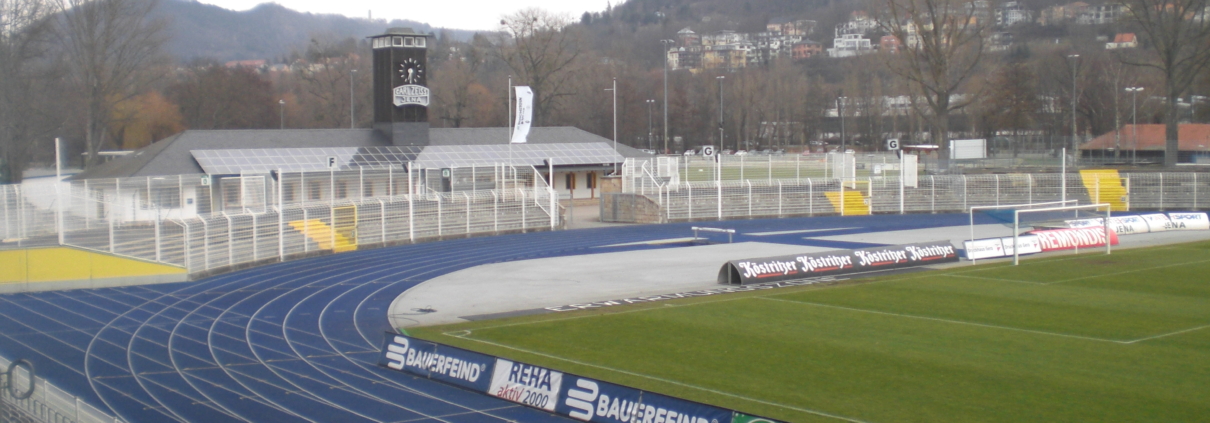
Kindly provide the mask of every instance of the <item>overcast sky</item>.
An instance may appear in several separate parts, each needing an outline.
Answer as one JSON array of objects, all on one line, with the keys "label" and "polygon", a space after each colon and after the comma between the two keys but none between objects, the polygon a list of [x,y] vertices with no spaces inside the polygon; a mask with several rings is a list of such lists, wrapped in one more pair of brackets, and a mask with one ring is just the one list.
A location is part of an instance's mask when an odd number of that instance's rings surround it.
[{"label": "overcast sky", "polygon": [[[564,13],[576,20],[586,11],[598,12],[605,10],[610,0],[523,0],[519,1],[461,0],[421,0],[417,1],[381,0],[278,0],[274,2],[289,8],[303,12],[334,14],[366,18],[372,11],[374,19],[408,19],[444,28],[478,30],[496,30],[501,17],[525,8],[535,7],[554,12]],[[264,0],[198,0],[201,2],[239,11],[248,10],[261,3],[271,2]],[[614,0],[617,4],[623,0]]]}]

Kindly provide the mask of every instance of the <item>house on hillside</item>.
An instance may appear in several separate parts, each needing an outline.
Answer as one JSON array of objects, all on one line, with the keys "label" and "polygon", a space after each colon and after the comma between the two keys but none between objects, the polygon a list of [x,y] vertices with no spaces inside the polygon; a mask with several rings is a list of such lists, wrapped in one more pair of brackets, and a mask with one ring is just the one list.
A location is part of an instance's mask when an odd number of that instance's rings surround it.
[{"label": "house on hillside", "polygon": [[1114,35],[1114,41],[1106,43],[1106,49],[1118,49],[1135,48],[1138,46],[1137,39],[1134,33],[1119,33]]},{"label": "house on hillside", "polygon": [[[1166,146],[1165,124],[1142,124],[1138,125],[1125,125],[1119,129],[1099,136],[1079,146],[1081,157],[1102,158],[1122,157],[1147,162],[1162,162]],[[1180,124],[1178,133],[1179,143],[1178,163],[1201,163],[1210,164],[1210,124]]]}]

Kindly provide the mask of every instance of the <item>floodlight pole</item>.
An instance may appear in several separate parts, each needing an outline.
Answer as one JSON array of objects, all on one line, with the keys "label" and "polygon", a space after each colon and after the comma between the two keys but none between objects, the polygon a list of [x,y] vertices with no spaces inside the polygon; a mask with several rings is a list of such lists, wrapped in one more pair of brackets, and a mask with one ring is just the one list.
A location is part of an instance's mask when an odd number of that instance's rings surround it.
[{"label": "floodlight pole", "polygon": [[355,110],[355,106],[354,85],[355,77],[357,73],[357,69],[352,69],[350,76],[350,129],[356,129]]},{"label": "floodlight pole", "polygon": [[661,42],[664,46],[664,70],[663,74],[664,80],[663,88],[664,94],[664,100],[663,113],[664,123],[663,128],[664,154],[669,154],[668,139],[669,138],[668,131],[668,55],[667,46],[675,41],[672,40],[661,40]]},{"label": "floodlight pole", "polygon": [[[616,153],[617,151],[617,79],[615,76],[612,81],[612,88],[605,90],[612,92],[613,113],[613,147]],[[617,164],[615,160],[614,167],[614,175],[618,174]]]},{"label": "floodlight pole", "polygon": [[1066,147],[1061,150],[1062,159],[1061,168],[1061,201],[1066,202],[1066,185],[1067,181],[1066,170]]},{"label": "floodlight pole", "polygon": [[[62,181],[61,164],[62,166],[61,151],[61,138],[55,138],[56,179],[55,181],[56,205],[58,241],[58,245],[65,245],[65,240],[63,216],[63,198],[61,190]],[[147,196],[150,198],[150,191]]]},{"label": "floodlight pole", "polygon": [[1142,87],[1127,87],[1126,91],[1132,93],[1132,134],[1133,132],[1132,141],[1132,150],[1131,154],[1132,164],[1136,163],[1137,159],[1137,93],[1145,89]]},{"label": "floodlight pole", "polygon": [[1066,57],[1073,60],[1072,67],[1072,104],[1071,108],[1072,118],[1072,147],[1078,149],[1074,152],[1078,155],[1079,154],[1077,140],[1077,117],[1076,113],[1077,101],[1076,89],[1078,64],[1078,58],[1081,57],[1077,54],[1071,54]]},{"label": "floodlight pole", "polygon": [[[721,75],[717,77],[719,88],[719,131],[720,135],[719,142],[719,150],[725,148],[724,139],[725,135],[724,130],[724,112],[723,81],[726,77]],[[740,147],[739,142],[737,139],[737,151]]]}]

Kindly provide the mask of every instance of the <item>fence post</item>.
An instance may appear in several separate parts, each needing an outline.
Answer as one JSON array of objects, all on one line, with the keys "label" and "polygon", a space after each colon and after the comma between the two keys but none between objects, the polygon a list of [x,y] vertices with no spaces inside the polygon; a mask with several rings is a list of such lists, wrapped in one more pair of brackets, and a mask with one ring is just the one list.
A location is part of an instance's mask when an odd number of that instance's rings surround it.
[{"label": "fence post", "polygon": [[182,219],[182,223],[184,226],[183,242],[184,262],[187,273],[193,273],[193,269],[191,263],[191,230],[189,226],[189,221],[186,219]]},{"label": "fence post", "polygon": [[466,234],[470,236],[471,230],[471,201],[469,196],[464,192],[462,193],[466,200]]},{"label": "fence post", "polygon": [[492,190],[493,202],[493,231],[499,234],[499,227],[498,229],[499,221],[499,199],[498,190]]},{"label": "fence post", "polygon": [[5,186],[1,190],[3,194],[4,222],[5,235],[3,239],[9,239],[14,238],[11,234],[10,216],[9,205],[11,195],[9,187]]},{"label": "fence post", "polygon": [[778,185],[778,217],[781,217],[783,213],[783,195],[782,182],[780,179],[777,181]]},{"label": "fence post", "polygon": [[1128,175],[1125,179],[1126,187],[1125,185],[1126,191],[1126,211],[1131,211],[1131,201],[1132,197],[1131,188],[1131,179]]},{"label": "fence post", "polygon": [[688,193],[688,220],[692,222],[693,216],[693,202],[692,185],[687,183]]},{"label": "fence post", "polygon": [[438,236],[439,238],[443,236],[443,197],[439,194],[435,196],[437,200],[437,222]]},{"label": "fence post", "polygon": [[[722,219],[722,195],[721,180],[716,180],[716,187],[717,219],[721,221]],[[742,155],[741,157],[741,163],[742,161]]]},{"label": "fence post", "polygon": [[233,226],[232,221],[229,215],[224,210],[223,214],[227,222],[227,232],[228,240],[227,238],[228,258],[228,266],[234,265],[234,247]]},{"label": "fence post", "polygon": [[527,201],[525,197],[525,190],[517,190],[520,195],[521,199],[520,206],[521,204],[522,220],[522,227],[523,233],[528,231],[527,230],[526,205]]},{"label": "fence post", "polygon": [[770,182],[772,181],[772,155],[768,156],[767,155],[768,163],[768,174],[767,181]]},{"label": "fence post", "polygon": [[1027,203],[1033,204],[1032,197],[1032,192],[1034,183],[1033,179],[1032,174],[1026,174],[1028,183],[1027,184]]},{"label": "fence post", "polygon": [[259,230],[257,214],[253,213],[252,214],[253,223],[252,228],[252,252],[253,262],[258,261],[259,257],[258,250],[258,242]]},{"label": "fence post", "polygon": [[[161,240],[161,209],[157,206],[155,210],[156,216],[154,223],[154,234],[155,262],[161,262],[162,256],[161,251],[162,247]],[[149,198],[150,196],[150,190],[149,192]]]},{"label": "fence post", "polygon": [[414,188],[412,172],[413,163],[409,161],[408,168],[408,191],[407,195],[408,201],[408,214],[409,236],[410,242],[415,243],[414,209]]},{"label": "fence post", "polygon": [[935,204],[936,200],[935,177],[936,176],[930,175],[930,192],[931,190],[930,199],[931,199],[930,210],[932,213],[936,213],[936,209]]},{"label": "fence post", "polygon": [[[115,177],[115,200],[110,204],[114,205],[110,211],[109,230],[109,250],[111,254],[116,252],[113,214],[121,209],[117,206],[122,203],[121,196],[121,179]],[[213,203],[213,195],[211,200]]]},{"label": "fence post", "polygon": [[1164,205],[1164,190],[1163,177],[1163,173],[1158,173],[1159,179],[1159,189],[1160,197],[1159,206],[1161,211],[1165,210]]},{"label": "fence post", "polygon": [[202,218],[203,230],[203,270],[206,270],[210,269],[209,238],[208,223],[206,219]]},{"label": "fence post", "polygon": [[107,216],[108,218],[108,249],[111,254],[115,254],[115,236],[114,223],[113,210],[108,210]]},{"label": "fence post", "polygon": [[969,198],[969,194],[966,175],[961,175],[963,183],[963,210],[969,210],[968,205]]},{"label": "fence post", "polygon": [[809,216],[813,216],[813,181],[811,178],[807,178],[808,186],[808,194]]},{"label": "fence post", "polygon": [[796,179],[802,179],[801,176],[801,154],[800,154],[796,156]]},{"label": "fence post", "polygon": [[747,184],[748,188],[748,216],[751,217],[752,215],[752,208],[753,204],[752,193],[752,185],[750,180],[745,180]]},{"label": "fence post", "polygon": [[284,261],[284,206],[283,202],[284,196],[283,192],[285,175],[283,173],[281,169],[278,169],[277,211],[278,241],[278,251],[279,261]]},{"label": "fence post", "polygon": [[997,175],[993,175],[994,177],[995,183],[996,201],[996,205],[999,206],[1000,204],[1000,179],[998,173]]},{"label": "fence post", "polygon": [[845,208],[845,190],[844,183],[843,179],[837,178],[839,190],[840,206],[840,216],[844,216]]},{"label": "fence post", "polygon": [[303,209],[303,217],[304,253],[309,251],[309,240],[311,239],[309,235],[309,231],[311,224],[309,218],[309,209],[305,207]]}]

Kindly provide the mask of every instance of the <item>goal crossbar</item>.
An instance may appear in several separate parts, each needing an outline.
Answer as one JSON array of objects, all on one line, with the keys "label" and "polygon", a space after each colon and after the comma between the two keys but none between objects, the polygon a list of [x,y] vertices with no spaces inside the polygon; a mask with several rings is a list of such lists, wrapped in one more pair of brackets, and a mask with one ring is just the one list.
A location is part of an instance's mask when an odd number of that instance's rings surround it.
[{"label": "goal crossbar", "polygon": [[1102,219],[1102,227],[1104,231],[1106,255],[1111,254],[1111,239],[1109,233],[1110,230],[1109,221],[1111,217],[1111,205],[1106,203],[1098,204],[1067,206],[1053,207],[1037,209],[1014,210],[1013,235],[1013,266],[1019,265],[1019,241],[1020,219],[1021,213],[1032,213],[1041,212],[1079,210],[1093,209],[1095,211],[1105,208],[1105,215]]},{"label": "goal crossbar", "polygon": [[1073,205],[1078,205],[1078,200],[1074,199],[1070,200],[1066,200],[1046,202],[1005,205],[985,206],[973,206],[968,209],[970,228],[970,242],[975,240],[975,229],[974,217],[976,211],[1002,209],[1010,209],[1024,207],[1040,206],[1053,205],[1057,204],[1061,206],[1071,203]]}]

